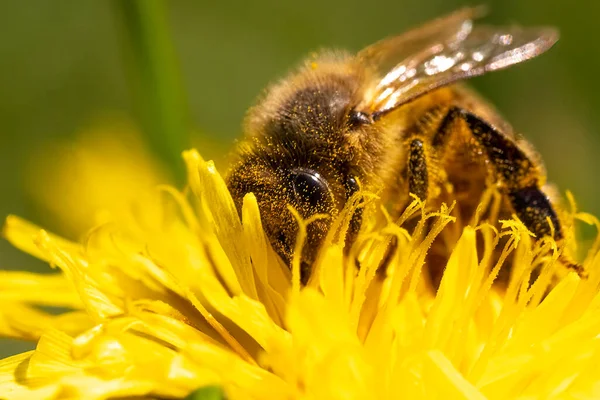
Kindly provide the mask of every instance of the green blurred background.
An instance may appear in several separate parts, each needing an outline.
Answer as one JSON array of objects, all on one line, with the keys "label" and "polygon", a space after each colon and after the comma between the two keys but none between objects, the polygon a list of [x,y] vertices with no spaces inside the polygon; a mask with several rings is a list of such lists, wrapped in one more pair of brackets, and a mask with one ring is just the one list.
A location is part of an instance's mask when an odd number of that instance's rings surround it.
[{"label": "green blurred background", "polygon": [[[226,2],[179,1],[168,2],[166,16],[178,59],[190,127],[205,136],[196,138],[196,143],[212,143],[209,148],[199,149],[205,157],[219,157],[240,134],[240,125],[246,110],[269,82],[280,77],[311,51],[324,47],[335,47],[357,50],[377,40],[466,5],[458,1],[342,1],[308,0],[286,3],[273,0]],[[56,140],[71,140],[92,121],[113,115],[136,118],[135,96],[131,94],[132,80],[129,50],[123,39],[122,15],[117,12],[118,3],[104,0],[22,1],[3,1],[0,23],[0,169],[2,188],[0,203],[0,216],[14,213],[46,226],[52,220],[35,208],[24,186],[32,151]],[[487,21],[499,24],[550,25],[560,28],[561,40],[548,54],[531,62],[470,81],[493,102],[517,130],[528,137],[545,159],[549,177],[563,191],[569,189],[575,194],[581,209],[600,215],[600,177],[600,44],[600,3],[589,0],[569,3],[556,0],[506,0],[488,2],[491,11]],[[46,266],[0,242],[0,265],[6,269],[28,269],[47,270]],[[0,356],[22,351],[24,344],[6,340],[0,347]]]}]

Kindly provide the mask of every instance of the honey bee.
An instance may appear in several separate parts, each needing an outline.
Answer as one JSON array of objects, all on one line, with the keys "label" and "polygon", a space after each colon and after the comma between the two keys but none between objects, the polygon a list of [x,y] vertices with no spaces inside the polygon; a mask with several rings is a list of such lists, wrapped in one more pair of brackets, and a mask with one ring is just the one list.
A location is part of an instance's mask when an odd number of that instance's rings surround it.
[{"label": "honey bee", "polygon": [[[518,136],[490,105],[457,82],[529,60],[548,50],[558,39],[557,31],[551,28],[499,27],[473,24],[482,14],[482,8],[465,8],[400,35],[382,40],[355,54],[340,52],[324,52],[306,61],[297,71],[268,89],[263,98],[250,110],[245,123],[246,139],[239,144],[238,159],[225,179],[239,210],[245,194],[253,192],[257,199],[265,231],[273,247],[286,263],[290,263],[299,225],[286,207],[291,204],[304,219],[321,212],[335,217],[359,187],[380,193],[384,201],[399,213],[409,202],[411,193],[431,205],[457,200],[457,213],[466,218],[474,213],[484,191],[490,185],[496,185],[503,198],[504,207],[517,216],[538,239],[552,234],[560,245],[565,233],[556,208],[542,189],[546,179],[542,163],[525,140]],[[332,224],[331,218],[315,220],[307,228],[307,239],[301,255],[301,280],[307,281],[320,244]]]}]

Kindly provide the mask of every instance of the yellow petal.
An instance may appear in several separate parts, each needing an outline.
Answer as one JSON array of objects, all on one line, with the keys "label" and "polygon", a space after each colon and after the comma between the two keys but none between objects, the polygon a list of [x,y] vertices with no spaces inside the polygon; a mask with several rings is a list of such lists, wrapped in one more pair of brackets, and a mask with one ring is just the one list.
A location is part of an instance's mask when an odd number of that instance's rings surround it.
[{"label": "yellow petal", "polygon": [[67,280],[63,274],[39,274],[27,272],[7,271],[0,271],[0,305],[9,302],[20,302],[46,306],[65,307],[78,309],[82,307],[80,299],[72,284]]},{"label": "yellow petal", "polygon": [[443,398],[454,399],[477,400],[483,400],[486,398],[473,385],[466,380],[460,372],[456,370],[450,361],[439,351],[428,351],[428,355],[425,357],[424,370],[425,378],[429,384],[426,386],[428,398]]},{"label": "yellow petal", "polygon": [[30,306],[18,303],[3,303],[0,313],[0,335],[6,337],[28,340],[38,340],[43,333],[49,329],[57,329],[72,334],[77,334],[90,328],[93,323],[90,317],[85,312],[73,312],[56,315],[52,315]]},{"label": "yellow petal", "polygon": [[[0,361],[0,392],[3,397],[17,400],[46,399],[55,398],[60,390],[59,383],[49,384],[39,387],[33,382],[28,381],[24,375],[26,365],[29,361],[34,351],[31,351],[6,358]],[[28,383],[34,383],[29,387]]]},{"label": "yellow petal", "polygon": [[198,197],[209,210],[214,222],[215,232],[223,248],[227,254],[243,291],[252,298],[257,299],[253,273],[250,263],[250,256],[244,243],[243,228],[236,208],[223,180],[216,170],[212,162],[205,162],[196,151],[188,151],[183,154],[187,164],[191,187]]}]

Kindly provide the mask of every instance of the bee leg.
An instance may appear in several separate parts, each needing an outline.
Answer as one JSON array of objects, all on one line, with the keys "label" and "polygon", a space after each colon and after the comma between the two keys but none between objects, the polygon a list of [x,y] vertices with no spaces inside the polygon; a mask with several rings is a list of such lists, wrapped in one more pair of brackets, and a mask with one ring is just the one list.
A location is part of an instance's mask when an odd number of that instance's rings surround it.
[{"label": "bee leg", "polygon": [[[502,183],[507,196],[517,215],[526,226],[530,230],[538,237],[549,236],[554,230],[554,238],[558,240],[563,238],[561,226],[556,213],[547,197],[540,189],[540,178],[538,169],[525,153],[510,139],[496,130],[480,118],[462,109],[460,114],[467,124],[472,134],[487,153],[487,158],[492,164]],[[552,223],[553,227],[549,225],[548,219]]]},{"label": "bee leg", "polygon": [[[548,198],[540,188],[541,175],[533,162],[517,145],[513,140],[499,132],[487,123],[475,115],[463,109],[454,107],[449,110],[444,122],[460,118],[466,122],[472,134],[485,151],[488,159],[491,163],[503,185],[505,193],[516,214],[529,230],[539,238],[546,236],[552,236],[559,243],[564,237],[560,221],[554,208]],[[581,266],[574,262],[568,260],[566,256],[562,256],[561,260],[569,267],[582,276],[586,275]]]},{"label": "bee leg", "polygon": [[409,147],[408,164],[408,174],[409,192],[415,195],[423,201],[427,200],[429,179],[428,176],[427,159],[427,155],[424,142],[419,138],[414,138],[410,140]]},{"label": "bee leg", "polygon": [[[415,128],[410,132],[405,139],[405,147],[408,151],[406,169],[409,192],[425,202],[438,196],[439,183],[444,180],[439,177],[444,173],[440,170],[440,166],[438,154],[443,151],[451,133],[450,130],[444,129],[444,134],[441,134],[441,129],[447,118],[443,117],[448,113],[440,107],[434,106],[423,114],[416,124]],[[442,120],[442,126],[438,123]]]},{"label": "bee leg", "polygon": [[[409,193],[416,195],[421,201],[426,201],[428,196],[428,187],[429,183],[428,170],[428,159],[426,145],[422,137],[415,136],[408,139],[408,147],[409,151],[407,165],[407,172],[409,188]],[[394,236],[390,241],[385,254],[377,269],[377,273],[380,278],[386,277],[387,268],[393,257],[398,245],[397,239]]]}]

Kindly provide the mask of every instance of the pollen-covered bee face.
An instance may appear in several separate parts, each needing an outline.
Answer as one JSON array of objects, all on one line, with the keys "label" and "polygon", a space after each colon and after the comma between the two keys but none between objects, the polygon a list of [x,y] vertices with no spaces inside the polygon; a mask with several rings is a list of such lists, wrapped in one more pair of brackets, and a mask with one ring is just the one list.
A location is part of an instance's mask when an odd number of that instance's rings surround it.
[{"label": "pollen-covered bee face", "polygon": [[307,167],[273,168],[264,164],[256,163],[242,163],[232,171],[228,181],[230,190],[234,193],[254,193],[257,199],[264,229],[273,247],[287,264],[290,264],[298,233],[298,222],[288,207],[293,207],[304,220],[321,213],[323,217],[311,222],[307,227],[307,235],[301,256],[302,276],[308,277],[309,268],[316,256],[316,251],[331,226],[331,219],[337,215],[346,195],[339,182],[339,176]]},{"label": "pollen-covered bee face", "polygon": [[357,166],[358,156],[347,138],[357,126],[351,105],[355,102],[356,79],[345,79],[341,76],[326,76],[310,72],[293,84],[275,88],[266,98],[248,117],[247,132],[250,137],[240,150],[242,155],[228,175],[227,182],[239,209],[244,195],[251,192],[256,196],[265,230],[273,246],[286,263],[290,263],[298,232],[298,222],[287,206],[293,207],[304,220],[308,219],[317,214],[322,214],[321,218],[312,221],[307,227],[307,235],[301,256],[302,278],[307,279],[321,242],[330,228],[332,219],[338,214],[352,194],[357,191],[360,171]]}]

